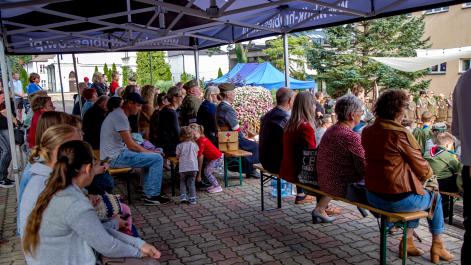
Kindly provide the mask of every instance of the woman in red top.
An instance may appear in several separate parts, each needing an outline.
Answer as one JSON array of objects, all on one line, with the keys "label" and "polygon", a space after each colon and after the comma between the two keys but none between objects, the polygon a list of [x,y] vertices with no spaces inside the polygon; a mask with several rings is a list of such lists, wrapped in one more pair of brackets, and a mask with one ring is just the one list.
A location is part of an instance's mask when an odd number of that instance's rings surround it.
[{"label": "woman in red top", "polygon": [[[298,182],[298,176],[301,171],[303,155],[302,152],[306,149],[315,149],[316,147],[314,123],[315,119],[315,111],[314,107],[315,103],[312,95],[308,92],[301,92],[295,98],[290,118],[284,129],[283,142],[283,156],[280,171],[280,177],[290,183]],[[297,204],[310,203],[313,201],[313,196],[305,195],[303,190],[298,187],[295,203]]]},{"label": "woman in red top", "polygon": [[54,111],[55,109],[50,96],[38,96],[33,99],[31,104],[33,112],[34,112],[30,128],[29,129],[27,137],[28,146],[29,148],[33,148],[36,144],[35,139],[37,124],[39,119],[42,114],[43,113],[49,111]]},{"label": "woman in red top", "polygon": [[189,125],[193,131],[195,140],[198,145],[199,149],[197,156],[198,156],[199,170],[197,178],[201,180],[201,176],[203,161],[205,158],[207,161],[204,172],[209,181],[211,185],[207,190],[210,193],[215,193],[222,192],[222,189],[215,176],[214,177],[214,172],[223,165],[223,156],[220,150],[217,149],[208,138],[205,137],[204,132],[203,126],[195,123]]},{"label": "woman in red top", "polygon": [[119,73],[115,71],[115,72],[112,73],[112,81],[109,88],[110,88],[110,92],[113,96],[114,95],[116,94],[116,90],[119,86],[120,87],[118,83],[119,81]]}]

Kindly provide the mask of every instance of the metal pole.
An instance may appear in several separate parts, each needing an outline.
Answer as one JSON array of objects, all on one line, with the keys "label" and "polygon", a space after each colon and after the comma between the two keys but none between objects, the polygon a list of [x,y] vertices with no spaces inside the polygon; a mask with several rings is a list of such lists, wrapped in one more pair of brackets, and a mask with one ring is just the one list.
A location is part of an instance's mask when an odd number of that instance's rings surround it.
[{"label": "metal pole", "polygon": [[77,67],[76,62],[76,58],[74,53],[72,53],[73,62],[75,75],[77,90],[78,95],[79,99],[79,104],[81,117],[83,117],[82,106],[82,95],[80,93],[78,78]]},{"label": "metal pole", "polygon": [[150,81],[151,85],[153,85],[153,74],[152,71],[153,73],[152,69],[153,71],[152,64],[152,56],[151,52],[148,52],[149,59],[149,63]]},{"label": "metal pole", "polygon": [[283,50],[284,58],[285,76],[285,85],[288,89],[290,87],[289,74],[289,64],[288,45],[288,35],[285,31],[283,34]]},{"label": "metal pole", "polygon": [[63,86],[61,70],[60,57],[58,53],[57,55],[58,67],[60,83],[61,90],[62,102],[63,107],[63,111],[66,112],[65,106],[65,102],[64,95]]},{"label": "metal pole", "polygon": [[195,67],[195,76],[197,81],[199,82],[200,78],[199,77],[199,52],[197,48],[195,47],[194,51]]},{"label": "metal pole", "polygon": [[[3,41],[3,39],[0,39],[0,65],[5,97],[5,103],[7,114],[7,121],[10,147],[12,154],[13,169],[14,173],[17,195],[18,200],[19,188],[19,181],[18,172],[14,172],[18,170],[18,163],[16,153],[16,148],[14,135],[13,128],[13,114],[11,110],[10,93],[8,86],[9,84],[8,79],[6,59]],[[13,155],[14,151],[15,155]]]}]

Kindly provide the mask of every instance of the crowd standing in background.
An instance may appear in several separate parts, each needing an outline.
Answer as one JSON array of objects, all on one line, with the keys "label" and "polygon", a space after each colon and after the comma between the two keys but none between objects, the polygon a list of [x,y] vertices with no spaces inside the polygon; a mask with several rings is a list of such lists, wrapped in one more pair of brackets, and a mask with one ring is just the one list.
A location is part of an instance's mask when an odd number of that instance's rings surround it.
[{"label": "crowd standing in background", "polygon": [[[40,86],[40,75],[32,73],[25,94],[16,72],[12,77],[15,116],[27,131],[26,136],[29,159],[20,184],[18,219],[18,228],[28,264],[38,264],[47,259],[66,264],[87,264],[97,259],[95,252],[107,256],[138,257],[147,256],[159,259],[160,251],[140,239],[133,224],[129,208],[113,194],[114,182],[106,171],[108,167],[142,169],[142,199],[146,205],[168,204],[172,200],[162,191],[164,170],[168,169],[168,158],[176,157],[179,163],[180,189],[179,203],[198,204],[198,190],[202,189],[210,194],[224,192],[215,175],[224,164],[224,153],[218,149],[217,131],[238,131],[239,149],[251,152],[251,156],[243,158],[243,171],[247,177],[260,177],[252,165],[260,162],[264,168],[291,183],[297,182],[301,170],[304,150],[317,150],[317,169],[319,189],[335,196],[345,197],[349,185],[353,183],[366,187],[369,204],[394,213],[431,208],[431,194],[422,184],[433,174],[437,177],[440,190],[463,193],[470,190],[470,123],[462,115],[471,111],[463,102],[463,98],[470,97],[463,88],[470,83],[469,71],[460,79],[452,99],[440,94],[436,98],[432,91],[420,91],[417,96],[398,90],[383,90],[377,102],[372,102],[361,85],[352,86],[352,93],[335,100],[320,92],[295,92],[287,87],[277,90],[274,108],[261,117],[260,132],[242,131],[233,105],[235,94],[233,84],[209,85],[204,92],[198,80],[177,83],[166,92],[147,84],[136,84],[134,76],[126,87],[119,86],[120,73],[114,71],[108,87],[105,75],[95,72],[91,84],[86,76],[79,86],[79,94],[75,95],[73,115],[55,111],[54,102]],[[449,204],[439,196],[429,226],[432,236],[431,258],[434,263],[453,258],[443,245],[444,220],[447,216]],[[318,199],[312,213],[313,223],[334,222],[341,210],[329,205],[331,197],[310,195],[298,187],[294,204],[309,204]],[[8,178],[8,166],[11,159],[4,96],[0,91],[0,186],[7,188],[16,184]],[[408,255],[415,256],[424,254],[412,240],[413,229],[418,226],[418,219],[409,222],[406,245]],[[468,259],[465,249],[470,244],[469,198],[465,196],[465,237],[462,254],[463,261]],[[119,212],[107,211],[104,202],[117,204]],[[453,117],[452,135],[448,132]],[[252,137],[259,133],[259,142]]]}]

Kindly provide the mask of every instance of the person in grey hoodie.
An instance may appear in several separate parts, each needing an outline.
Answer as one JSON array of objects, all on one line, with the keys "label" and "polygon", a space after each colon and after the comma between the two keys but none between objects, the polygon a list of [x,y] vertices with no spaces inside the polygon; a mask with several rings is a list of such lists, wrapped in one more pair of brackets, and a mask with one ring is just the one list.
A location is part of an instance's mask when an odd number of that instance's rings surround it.
[{"label": "person in grey hoodie", "polygon": [[25,255],[29,257],[28,265],[45,264],[96,265],[95,251],[107,257],[150,257],[156,259],[160,259],[160,252],[153,246],[140,239],[129,236],[111,229],[104,228],[90,202],[84,194],[81,189],[90,184],[93,179],[93,153],[89,144],[79,140],[74,140],[63,144],[59,148],[56,163],[44,190],[40,195],[34,208],[29,216],[24,232],[22,245]]}]

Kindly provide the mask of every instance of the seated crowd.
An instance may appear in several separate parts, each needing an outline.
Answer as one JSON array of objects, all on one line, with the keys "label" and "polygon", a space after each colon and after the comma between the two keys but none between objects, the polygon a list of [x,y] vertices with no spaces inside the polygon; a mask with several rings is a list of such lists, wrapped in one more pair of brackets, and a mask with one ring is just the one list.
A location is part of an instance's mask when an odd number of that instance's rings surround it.
[{"label": "seated crowd", "polygon": [[[199,83],[195,80],[173,86],[165,93],[160,93],[160,89],[150,85],[140,87],[134,84],[122,88],[118,86],[119,75],[114,72],[111,86],[107,87],[102,74],[94,73],[93,84],[80,83],[81,95],[77,95],[74,110],[79,109],[78,116],[55,111],[51,98],[40,88],[29,94],[33,111],[24,122],[28,128],[27,140],[30,157],[22,177],[19,192],[18,229],[28,264],[41,264],[44,260],[59,264],[96,264],[96,254],[111,257],[160,257],[160,251],[139,238],[129,207],[113,191],[114,184],[107,168],[137,168],[142,170],[142,199],[146,205],[168,204],[171,200],[162,190],[164,168],[168,167],[167,158],[176,157],[179,163],[180,191],[179,203],[198,204],[197,189],[204,189],[211,194],[223,191],[214,173],[223,166],[224,155],[217,147],[217,131],[238,131],[239,148],[253,153],[243,159],[243,172],[248,176],[259,177],[252,165],[260,162],[265,169],[292,183],[299,182],[304,150],[317,149],[317,171],[319,188],[332,196],[345,197],[349,184],[358,183],[366,187],[368,201],[372,206],[391,212],[411,212],[435,207],[433,218],[427,220],[433,239],[431,251],[432,262],[454,258],[443,245],[444,213],[441,196],[437,195],[437,204],[432,203],[434,194],[422,185],[433,175],[437,176],[440,189],[458,191],[457,181],[461,167],[453,148],[455,139],[441,127],[433,125],[425,112],[423,116],[424,124],[415,130],[429,130],[412,132],[401,124],[408,105],[408,95],[400,90],[387,90],[381,94],[371,114],[362,100],[363,90],[357,88],[355,93],[343,96],[336,101],[333,114],[325,112],[333,106],[324,103],[323,93],[295,92],[287,88],[280,88],[276,93],[276,106],[261,118],[259,144],[242,132],[233,105],[235,94],[233,84],[227,83],[207,87],[203,99]],[[311,194],[298,187],[295,204],[313,203],[315,196],[317,203],[312,213],[313,223],[333,222],[342,210],[330,205],[331,197]],[[407,235],[407,254],[413,256],[424,254],[413,243],[413,231],[418,225],[418,220],[409,221]]]}]

